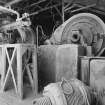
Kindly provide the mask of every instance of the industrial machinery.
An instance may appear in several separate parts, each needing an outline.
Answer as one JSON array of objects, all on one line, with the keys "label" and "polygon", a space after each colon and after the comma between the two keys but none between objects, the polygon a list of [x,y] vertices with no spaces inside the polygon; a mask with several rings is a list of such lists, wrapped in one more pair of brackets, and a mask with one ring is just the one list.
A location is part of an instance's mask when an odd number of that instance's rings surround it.
[{"label": "industrial machinery", "polygon": [[[43,93],[43,97],[40,98],[35,100],[33,103],[35,105],[94,105],[92,104],[97,105],[97,104],[100,105],[102,104],[99,104],[99,100],[95,100],[96,98],[96,94],[93,93],[91,89],[92,88],[90,88],[85,85],[80,81],[76,79],[70,79],[69,81],[66,80],[62,80],[62,82],[52,83],[45,87]],[[94,100],[96,101],[93,101]]]},{"label": "industrial machinery", "polygon": [[[105,38],[105,24],[103,20],[99,17],[93,14],[89,13],[79,13],[75,15],[74,15],[66,21],[60,26],[54,32],[49,40],[50,42],[53,46],[56,45],[70,44],[70,46],[72,46],[75,44],[78,46],[80,46],[80,45],[86,48],[86,50],[84,49],[86,52],[90,52],[89,56],[86,55],[78,55],[78,67],[77,71],[80,77],[79,79],[85,83],[86,84],[93,88],[93,91],[98,92],[98,94],[101,100],[101,104],[99,105],[104,105],[105,103],[105,87],[104,83],[105,75]],[[68,58],[69,58],[73,53],[73,55],[71,58],[71,62],[70,60],[69,64],[72,64],[73,63],[75,58],[75,52],[72,47],[71,47],[72,54],[71,53],[67,54]],[[61,65],[60,67],[62,67],[64,72],[62,76],[62,77],[66,74],[65,69],[67,70],[63,64],[63,67],[61,63],[57,62],[57,64]],[[54,54],[53,52],[49,58],[47,57],[50,63],[51,60],[51,58]],[[68,72],[72,72],[72,70],[75,71],[71,68],[69,68]],[[56,69],[56,72],[61,71]],[[56,75],[53,75],[50,71],[51,75],[55,76]],[[82,54],[82,50],[79,51],[81,51],[80,53]],[[43,61],[48,62],[47,60],[45,60]],[[66,61],[66,60],[64,61],[68,64]],[[61,73],[57,74],[57,75],[61,75],[59,74]],[[50,68],[49,71],[51,70]],[[66,76],[65,78],[67,79]],[[65,53],[64,55],[66,55]],[[44,59],[44,55],[43,58]],[[66,67],[68,67],[67,65]],[[47,48],[48,50],[48,47]],[[69,49],[68,50],[69,52]],[[92,51],[89,51],[90,50]],[[62,59],[62,56],[61,57]],[[61,70],[62,72],[62,69]],[[43,73],[44,75],[44,72]],[[58,77],[60,76],[57,76]]]},{"label": "industrial machinery", "polygon": [[57,28],[50,39],[51,43],[54,44],[80,44],[84,46],[91,46],[93,50],[93,54],[96,56],[97,55],[101,55],[105,46],[105,40],[104,42],[105,36],[105,25],[102,19],[101,19],[97,16],[93,14],[87,13],[80,13],[78,14],[77,14],[73,16],[62,24],[61,26]]},{"label": "industrial machinery", "polygon": [[[0,24],[0,43],[5,45],[1,46],[0,55],[1,59],[3,53],[3,58],[0,62],[2,68],[2,62],[4,63],[3,68],[2,84],[3,84],[2,88],[3,92],[7,86],[7,82],[10,78],[10,74],[12,75],[12,79],[15,87],[16,92],[19,93],[21,98],[23,98],[23,78],[27,81],[27,77],[29,78],[28,80],[30,83],[33,91],[37,93],[37,89],[35,89],[37,86],[37,80],[41,83],[40,85],[44,86],[51,82],[56,82],[58,83],[51,84],[44,88],[43,98],[41,98],[42,101],[38,100],[35,105],[70,105],[74,104],[77,105],[78,103],[84,105],[90,105],[91,102],[90,97],[92,96],[90,92],[91,92],[84,84],[77,80],[74,80],[59,82],[63,76],[65,78],[68,80],[72,78],[78,78],[93,89],[94,92],[99,93],[98,95],[100,95],[102,100],[100,101],[103,103],[98,105],[104,105],[105,93],[105,87],[104,83],[105,75],[105,48],[105,24],[103,20],[95,14],[89,13],[79,13],[71,17],[55,30],[50,39],[45,42],[53,45],[46,45],[38,47],[37,51],[34,45],[36,42],[36,38],[34,33],[30,26],[32,25],[29,18],[29,14],[25,13],[21,18],[19,13],[9,8],[5,8],[0,6],[0,12],[3,14],[10,14],[5,18],[3,17]],[[38,50],[38,79],[37,78],[37,63],[36,54]],[[16,74],[16,69],[19,72]],[[82,99],[80,103],[79,102],[82,96]],[[103,85],[98,86],[99,83]],[[17,69],[15,67],[16,66],[20,69]],[[74,93],[76,95],[73,95],[73,91]],[[15,17],[15,19],[11,17]],[[19,55],[19,60],[18,58]]]},{"label": "industrial machinery", "polygon": [[[24,88],[24,84],[27,82],[30,83],[30,85],[32,89],[35,94],[37,93],[37,61],[36,57],[37,55],[36,50],[35,39],[35,35],[31,27],[31,22],[28,16],[30,14],[24,13],[21,18],[20,15],[17,11],[12,10],[12,9],[0,6],[0,20],[0,58],[0,72],[1,80],[0,85],[1,83],[0,90],[0,91],[4,92],[7,89],[14,85],[16,94],[22,99],[24,96],[24,91],[23,93]],[[12,83],[10,82],[13,81]],[[27,81],[26,80],[27,78]],[[10,85],[7,85],[8,84]]]},{"label": "industrial machinery", "polygon": [[23,14],[21,18],[20,15],[18,12],[11,9],[0,6],[0,12],[3,17],[1,18],[0,25],[0,43],[13,43],[11,44],[16,43],[27,43],[34,44],[35,42],[35,34],[31,27],[29,26],[31,26],[31,22],[29,18],[28,19],[28,14],[26,13]]}]

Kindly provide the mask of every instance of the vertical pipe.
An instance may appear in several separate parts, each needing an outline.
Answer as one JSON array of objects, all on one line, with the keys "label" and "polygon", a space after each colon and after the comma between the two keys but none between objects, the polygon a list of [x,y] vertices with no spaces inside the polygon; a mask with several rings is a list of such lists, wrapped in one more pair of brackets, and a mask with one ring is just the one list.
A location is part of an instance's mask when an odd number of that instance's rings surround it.
[{"label": "vertical pipe", "polygon": [[64,23],[65,18],[64,14],[65,16],[64,9],[64,0],[62,0],[62,23]]},{"label": "vertical pipe", "polygon": [[37,41],[37,46],[36,46],[38,49],[38,27],[37,25],[36,29]]},{"label": "vertical pipe", "polygon": [[38,94],[38,78],[37,65],[37,49],[35,45],[33,45],[32,48],[33,50],[34,48],[33,52],[32,57],[33,68],[32,73],[33,77],[32,75],[33,79],[33,84],[34,88],[33,86],[33,92],[35,96]]}]

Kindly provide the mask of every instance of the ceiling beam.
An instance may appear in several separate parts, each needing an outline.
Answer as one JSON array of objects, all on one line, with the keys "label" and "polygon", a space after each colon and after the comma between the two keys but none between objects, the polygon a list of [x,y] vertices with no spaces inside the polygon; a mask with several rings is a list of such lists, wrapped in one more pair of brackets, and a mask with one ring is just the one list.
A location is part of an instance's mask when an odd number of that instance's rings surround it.
[{"label": "ceiling beam", "polygon": [[13,0],[5,4],[5,7],[8,7],[21,1],[23,0]]},{"label": "ceiling beam", "polygon": [[6,2],[2,0],[0,0],[0,3],[5,4]]}]

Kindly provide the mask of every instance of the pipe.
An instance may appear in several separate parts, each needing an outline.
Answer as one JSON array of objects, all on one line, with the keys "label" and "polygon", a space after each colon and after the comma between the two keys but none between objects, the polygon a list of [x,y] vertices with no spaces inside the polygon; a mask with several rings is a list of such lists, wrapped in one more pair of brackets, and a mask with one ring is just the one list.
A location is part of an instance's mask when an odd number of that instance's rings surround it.
[{"label": "pipe", "polygon": [[95,5],[97,4],[93,4],[88,6],[82,7],[81,8],[71,11],[71,13],[77,12],[81,10],[87,9],[93,7],[97,6]]},{"label": "pipe", "polygon": [[65,20],[65,16],[64,7],[64,0],[62,0],[62,22],[63,24]]},{"label": "pipe", "polygon": [[0,11],[2,11],[8,13],[12,13],[17,15],[17,18],[21,17],[20,16],[18,12],[10,8],[5,8],[7,7],[0,6]]},{"label": "pipe", "polygon": [[39,1],[34,3],[30,5],[25,7],[24,9],[29,8],[33,6],[38,5],[41,3],[47,1],[45,0],[41,0]]},{"label": "pipe", "polygon": [[0,3],[5,4],[7,2],[3,1],[0,1]]},{"label": "pipe", "polygon": [[23,0],[12,0],[12,1],[7,3],[5,6],[6,7],[8,7],[21,1]]}]

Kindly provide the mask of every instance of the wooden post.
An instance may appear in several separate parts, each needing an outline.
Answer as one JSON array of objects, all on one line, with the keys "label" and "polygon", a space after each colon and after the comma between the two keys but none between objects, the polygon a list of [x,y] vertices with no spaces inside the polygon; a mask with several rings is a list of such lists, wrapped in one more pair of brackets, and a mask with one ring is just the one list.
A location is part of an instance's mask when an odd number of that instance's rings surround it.
[{"label": "wooden post", "polygon": [[22,51],[21,47],[23,46],[19,45],[18,44],[17,55],[17,75],[18,73],[17,78],[18,90],[18,94],[21,99],[23,98],[23,78],[22,65],[22,53],[21,49]]},{"label": "wooden post", "polygon": [[1,78],[1,92],[5,91],[3,89],[4,80],[5,78],[5,74],[6,68],[5,70],[6,66],[6,59],[5,46],[0,46],[2,49],[2,63],[3,69],[1,75],[2,73]]}]

